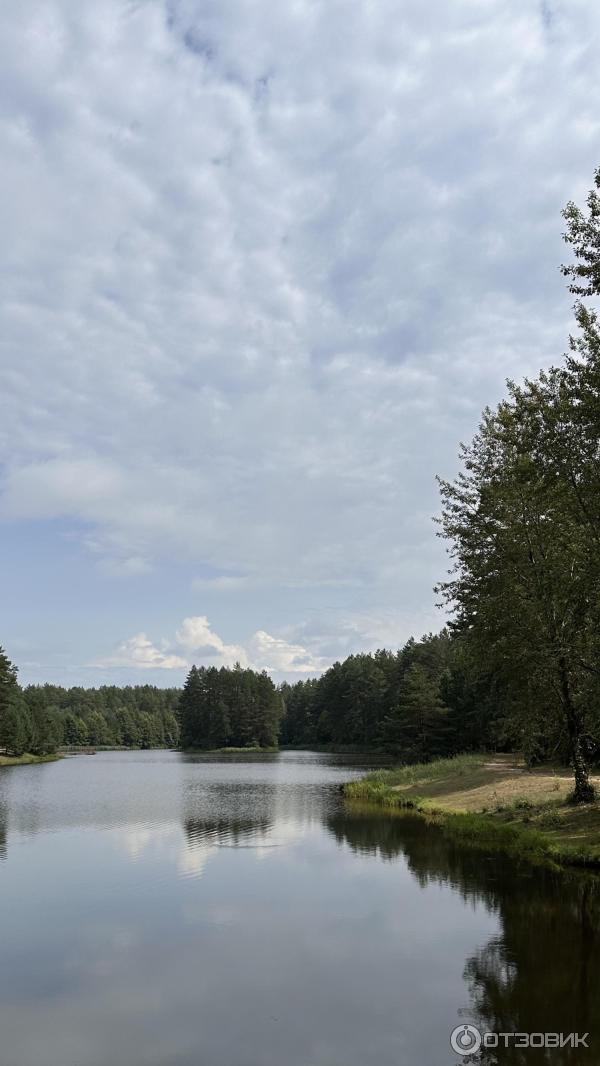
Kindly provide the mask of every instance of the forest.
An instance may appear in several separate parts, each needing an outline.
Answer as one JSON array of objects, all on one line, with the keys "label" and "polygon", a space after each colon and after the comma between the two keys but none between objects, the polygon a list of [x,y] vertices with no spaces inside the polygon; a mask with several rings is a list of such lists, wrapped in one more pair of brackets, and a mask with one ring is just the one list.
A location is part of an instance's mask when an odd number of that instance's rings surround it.
[{"label": "forest", "polygon": [[176,747],[179,742],[179,727],[177,713],[180,689],[149,686],[104,686],[97,688],[72,687],[68,688],[47,684],[20,688],[16,668],[0,647],[0,748],[15,756],[28,752],[37,755],[51,754],[63,747],[130,747],[135,748]]},{"label": "forest", "polygon": [[0,658],[0,746],[10,752],[50,752],[63,745],[179,746],[191,748],[330,745],[384,748],[406,762],[478,750],[522,750],[529,765],[548,759],[571,764],[575,778],[574,800],[594,799],[588,767],[600,759],[600,328],[596,313],[585,299],[600,295],[600,169],[583,210],[570,202],[564,211],[565,237],[575,261],[561,268],[576,299],[570,349],[562,362],[519,384],[507,382],[507,396],[494,408],[486,408],[473,441],[461,447],[459,475],[452,481],[440,480],[441,508],[437,529],[447,546],[451,568],[437,589],[441,605],[448,609],[448,627],[396,650],[356,654],[332,665],[321,677],[276,686],[266,673],[236,668],[192,667],[182,691],[145,686],[66,689],[51,685],[19,687],[15,669],[3,652]]},{"label": "forest", "polygon": [[0,648],[0,748],[15,757],[27,752],[37,755],[51,754],[62,748],[101,747],[206,749],[223,747],[266,748],[277,745],[283,706],[281,695],[267,674],[240,668],[192,668],[183,689],[151,686],[104,686],[97,688],[73,687],[69,689],[49,684],[20,688],[16,668]]},{"label": "forest", "polygon": [[186,680],[179,702],[178,710],[180,727],[181,745],[186,749],[217,749],[225,747],[256,748],[269,748],[277,745],[283,707],[281,697],[270,677],[264,671],[259,673],[236,664],[234,668],[192,667]]},{"label": "forest", "polygon": [[64,747],[105,747],[209,749],[317,745],[389,750],[410,761],[514,742],[514,734],[489,695],[495,690],[491,678],[475,677],[458,640],[446,630],[417,641],[411,640],[399,651],[380,650],[372,654],[353,655],[335,664],[319,678],[276,686],[266,673],[242,668],[191,667],[183,689],[141,686],[86,688],[48,685],[19,687],[15,665],[0,650],[0,747],[12,754],[48,754]]},{"label": "forest", "polygon": [[282,685],[280,689],[285,708],[280,740],[283,745],[297,746],[324,745],[336,747],[376,748],[390,752],[407,762],[423,761],[448,754],[507,745],[515,742],[514,729],[502,714],[501,701],[496,697],[494,681],[490,675],[478,675],[462,641],[446,629],[438,634],[430,634],[417,641],[410,639],[400,651],[379,650],[371,654],[358,654],[336,663],[319,678]]}]

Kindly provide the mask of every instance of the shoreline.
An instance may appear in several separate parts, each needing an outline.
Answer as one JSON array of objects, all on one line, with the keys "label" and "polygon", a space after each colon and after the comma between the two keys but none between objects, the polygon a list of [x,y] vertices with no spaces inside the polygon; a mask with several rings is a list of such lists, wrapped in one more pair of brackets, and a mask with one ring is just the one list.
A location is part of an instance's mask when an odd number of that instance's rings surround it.
[{"label": "shoreline", "polygon": [[318,753],[327,754],[370,756],[391,760],[392,754],[390,750],[380,746],[332,744],[334,743],[322,744],[316,743],[310,744],[281,744],[278,750],[283,751],[310,751]]},{"label": "shoreline", "polygon": [[[573,784],[572,777],[563,768],[545,767],[528,771],[516,755],[480,755],[457,756],[435,762],[376,772],[342,787],[348,802],[371,808],[380,807],[392,815],[416,815],[438,826],[458,843],[487,850],[501,850],[514,856],[559,867],[569,866],[600,870],[600,802],[574,806],[567,800]],[[600,779],[595,777],[594,784],[598,787]]]},{"label": "shoreline", "polygon": [[30,753],[25,753],[21,756],[14,756],[0,755],[0,768],[5,767],[31,765],[47,763],[60,760],[63,756],[59,753],[43,755],[34,755]]},{"label": "shoreline", "polygon": [[278,754],[282,749],[275,747],[270,747],[250,746],[248,747],[225,747],[213,749],[193,748],[186,748],[176,749],[180,754],[189,755],[224,755],[229,754],[233,755],[248,754]]}]

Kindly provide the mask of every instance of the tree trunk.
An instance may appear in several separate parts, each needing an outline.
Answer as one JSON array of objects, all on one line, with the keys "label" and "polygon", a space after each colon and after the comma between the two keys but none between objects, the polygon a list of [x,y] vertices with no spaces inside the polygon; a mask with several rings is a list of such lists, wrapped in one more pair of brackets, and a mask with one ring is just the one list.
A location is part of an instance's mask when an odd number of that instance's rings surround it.
[{"label": "tree trunk", "polygon": [[586,803],[594,801],[595,797],[595,790],[589,778],[589,774],[585,757],[582,748],[580,731],[576,731],[571,737],[572,760],[575,782],[575,787],[572,800],[576,803]]},{"label": "tree trunk", "polygon": [[562,701],[566,717],[570,743],[570,752],[571,762],[574,774],[575,786],[572,798],[575,804],[592,802],[595,798],[595,790],[589,779],[589,773],[582,743],[583,737],[583,726],[580,714],[572,700],[567,663],[562,657],[559,663]]}]

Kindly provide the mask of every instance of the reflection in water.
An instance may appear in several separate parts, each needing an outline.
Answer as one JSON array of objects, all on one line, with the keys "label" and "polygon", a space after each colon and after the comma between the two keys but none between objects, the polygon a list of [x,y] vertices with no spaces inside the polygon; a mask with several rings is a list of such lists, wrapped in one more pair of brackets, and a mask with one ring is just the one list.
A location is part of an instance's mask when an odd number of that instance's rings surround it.
[{"label": "reflection in water", "polygon": [[[328,825],[339,842],[349,844],[356,853],[378,855],[389,861],[402,855],[420,885],[449,885],[459,891],[465,902],[483,904],[500,919],[500,932],[467,957],[463,971],[471,1002],[462,1013],[482,1031],[512,1033],[576,1032],[590,1035],[591,1061],[600,1061],[600,877],[528,867],[503,856],[493,856],[456,845],[438,828],[424,825],[420,819],[347,812],[340,812],[329,819]],[[483,1049],[475,1060],[487,1066],[528,1063],[582,1064],[583,1049],[523,1049],[502,1047]]]},{"label": "reflection in water", "polygon": [[[519,892],[510,884],[510,870],[506,867],[496,886],[496,902],[502,917],[502,936],[491,941],[467,961],[465,975],[470,988],[474,1009],[486,1029],[509,1032],[588,1032],[597,1051],[600,1041],[600,896],[598,883],[586,878],[572,877],[567,880],[551,873],[541,872],[530,878],[528,888]],[[554,1061],[581,1063],[581,1050],[569,1049],[557,1057],[557,1051],[543,1051],[523,1050],[509,1060],[515,1063]],[[508,1061],[506,1056],[490,1050],[480,1061],[492,1064]]]},{"label": "reflection in water", "polygon": [[1,799],[0,802],[0,860],[6,858],[7,854],[7,841],[8,827],[7,810],[5,805]]},{"label": "reflection in water", "polygon": [[[440,1066],[455,1063],[448,1036],[459,1021],[473,1021],[488,1030],[590,1030],[597,1041],[589,1053],[553,1050],[547,1061],[553,1066],[584,1066],[598,1062],[599,906],[595,880],[566,878],[460,848],[419,820],[345,808],[339,785],[367,767],[350,759],[297,752],[261,759],[183,758],[168,752],[106,753],[0,774],[0,945],[0,1060],[14,1066],[103,1066],[112,1061],[134,1066]],[[545,1061],[538,1051],[501,1051],[481,1063],[516,1066]]]},{"label": "reflection in water", "polygon": [[233,821],[224,819],[218,820],[206,820],[189,818],[184,821],[184,827],[189,847],[193,849],[207,847],[242,847],[265,846],[267,842],[267,836],[273,824],[266,820],[241,819]]}]

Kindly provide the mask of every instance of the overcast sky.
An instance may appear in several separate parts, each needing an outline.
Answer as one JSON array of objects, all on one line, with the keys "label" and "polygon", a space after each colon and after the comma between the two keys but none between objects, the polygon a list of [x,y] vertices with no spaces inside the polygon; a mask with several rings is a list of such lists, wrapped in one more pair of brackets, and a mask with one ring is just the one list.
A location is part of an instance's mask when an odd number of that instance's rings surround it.
[{"label": "overcast sky", "polygon": [[571,301],[558,266],[569,254],[561,239],[561,209],[569,198],[582,202],[600,159],[599,6],[586,0],[149,0],[25,0],[0,14],[1,287],[0,421],[0,639],[26,681],[181,683],[188,664],[244,662],[293,679],[313,674],[352,651],[391,647],[444,624],[431,587],[448,566],[431,518],[439,508],[434,474],[454,475],[459,440],[472,436],[482,407],[503,397],[504,381],[561,360],[570,327]]}]

